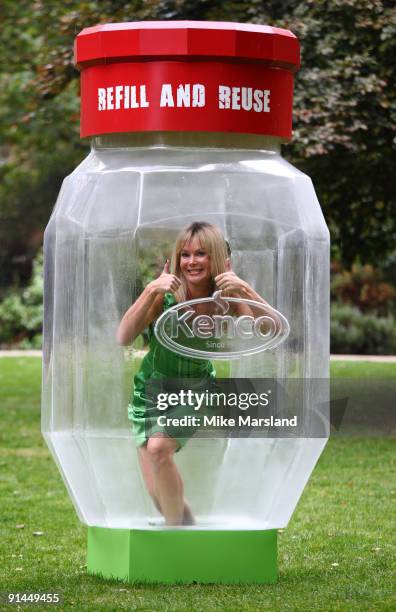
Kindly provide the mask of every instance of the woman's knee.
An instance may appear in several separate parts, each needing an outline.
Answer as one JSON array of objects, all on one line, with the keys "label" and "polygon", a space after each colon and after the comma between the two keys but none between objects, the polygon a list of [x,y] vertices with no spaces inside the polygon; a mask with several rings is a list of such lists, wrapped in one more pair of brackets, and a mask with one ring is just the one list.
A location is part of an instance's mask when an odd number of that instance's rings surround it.
[{"label": "woman's knee", "polygon": [[174,453],[177,447],[175,442],[172,438],[162,437],[153,437],[148,440],[147,445],[147,453],[150,461],[154,467],[159,467],[171,461]]}]

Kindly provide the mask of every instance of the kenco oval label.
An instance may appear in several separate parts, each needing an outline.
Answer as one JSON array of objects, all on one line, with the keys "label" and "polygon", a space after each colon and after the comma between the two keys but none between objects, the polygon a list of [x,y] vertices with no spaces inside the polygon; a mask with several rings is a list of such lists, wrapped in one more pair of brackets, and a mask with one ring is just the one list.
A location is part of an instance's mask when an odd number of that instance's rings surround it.
[{"label": "kenco oval label", "polygon": [[[217,291],[210,297],[192,300],[177,304],[165,311],[158,319],[154,328],[154,332],[158,340],[163,346],[180,355],[204,359],[235,359],[273,349],[283,342],[289,334],[290,328],[288,321],[282,314],[267,304],[247,299],[232,297],[222,297],[221,291]],[[216,308],[216,314],[197,314],[192,306],[203,303],[212,303]],[[230,310],[233,304],[247,305],[246,314],[230,314]]]}]

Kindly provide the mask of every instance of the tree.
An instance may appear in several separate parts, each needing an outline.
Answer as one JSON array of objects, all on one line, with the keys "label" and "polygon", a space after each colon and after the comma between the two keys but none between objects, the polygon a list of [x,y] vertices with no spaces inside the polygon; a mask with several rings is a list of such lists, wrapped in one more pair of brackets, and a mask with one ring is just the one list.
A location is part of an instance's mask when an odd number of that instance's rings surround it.
[{"label": "tree", "polygon": [[396,9],[393,2],[382,0],[271,0],[264,3],[257,0],[224,3],[219,0],[132,1],[84,2],[80,1],[50,2],[15,2],[4,0],[2,8],[3,63],[1,68],[0,115],[1,155],[5,160],[0,170],[0,264],[5,268],[0,276],[0,285],[27,278],[30,269],[21,260],[31,261],[58,192],[62,178],[85,156],[88,144],[80,141],[78,133],[78,75],[73,66],[73,38],[84,27],[98,23],[153,19],[177,19],[228,20],[270,24],[291,29],[300,38],[302,45],[302,68],[296,79],[295,98],[295,133],[293,143],[285,148],[289,159],[313,178],[332,235],[335,253],[347,263],[359,258],[364,262],[378,262],[394,249],[396,233],[394,182],[396,123],[395,69]]}]

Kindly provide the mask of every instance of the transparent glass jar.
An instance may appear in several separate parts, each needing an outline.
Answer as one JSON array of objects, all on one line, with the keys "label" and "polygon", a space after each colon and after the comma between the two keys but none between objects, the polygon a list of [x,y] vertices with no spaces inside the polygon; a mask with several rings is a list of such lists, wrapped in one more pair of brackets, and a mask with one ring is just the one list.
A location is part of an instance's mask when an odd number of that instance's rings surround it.
[{"label": "transparent glass jar", "polygon": [[[179,231],[194,221],[209,221],[220,228],[231,247],[232,269],[288,319],[291,333],[277,349],[231,360],[222,375],[241,378],[327,378],[329,359],[329,235],[310,179],[280,157],[280,141],[274,138],[223,135],[158,133],[147,135],[111,135],[93,138],[91,153],[65,181],[45,234],[45,293],[43,433],[59,465],[80,518],[89,525],[158,528],[162,523],[143,485],[127,412],[133,377],[146,350],[142,342],[133,351],[125,350],[116,343],[117,328],[123,315],[148,280],[158,274]],[[195,528],[274,528],[286,525],[326,441],[326,437],[281,438],[281,437],[192,439],[175,458],[184,479],[186,494],[198,520]]]},{"label": "transparent glass jar", "polygon": [[[233,435],[188,433],[188,442],[173,456],[195,519],[183,530],[271,530],[286,526],[328,437],[327,406],[327,384],[312,385],[312,381],[326,381],[329,373],[329,235],[311,180],[281,157],[281,144],[290,136],[293,73],[298,65],[298,43],[290,32],[265,26],[187,22],[146,23],[142,24],[115,24],[85,29],[77,39],[76,63],[82,70],[82,135],[91,137],[91,153],[65,180],[45,233],[45,305],[43,367],[42,430],[82,522],[94,528],[160,530],[168,528],[150,496],[139,463],[136,440],[128,414],[144,363],[159,351],[165,366],[156,379],[166,379],[166,361],[203,366],[215,381],[223,379],[246,391],[281,382],[283,386],[268,407],[273,416],[295,412],[302,424],[290,435],[284,435],[281,424],[234,430]],[[229,250],[220,274],[232,271],[246,294],[223,291],[212,277],[212,293],[181,302],[172,296],[169,309],[151,318],[149,330],[139,335],[131,347],[119,345],[119,331],[127,311],[162,272],[180,233],[192,224],[206,223],[220,231],[220,248]],[[193,332],[185,323],[183,347],[179,335],[168,330],[181,311],[189,315]],[[177,255],[169,272],[185,278],[203,273],[201,268],[178,272]],[[214,252],[208,254],[213,278]],[[205,340],[205,352],[195,342]]]}]

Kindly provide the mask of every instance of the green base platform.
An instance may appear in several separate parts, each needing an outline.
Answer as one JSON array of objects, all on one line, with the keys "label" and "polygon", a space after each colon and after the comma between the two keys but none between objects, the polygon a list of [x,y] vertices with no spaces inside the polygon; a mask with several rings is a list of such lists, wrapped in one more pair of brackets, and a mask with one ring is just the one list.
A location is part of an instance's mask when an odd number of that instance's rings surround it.
[{"label": "green base platform", "polygon": [[87,573],[100,575],[106,578],[113,578],[131,582],[166,583],[273,583],[277,578],[277,530],[257,531],[217,531],[180,529],[152,530],[130,529],[116,529],[97,527],[88,527]]}]

